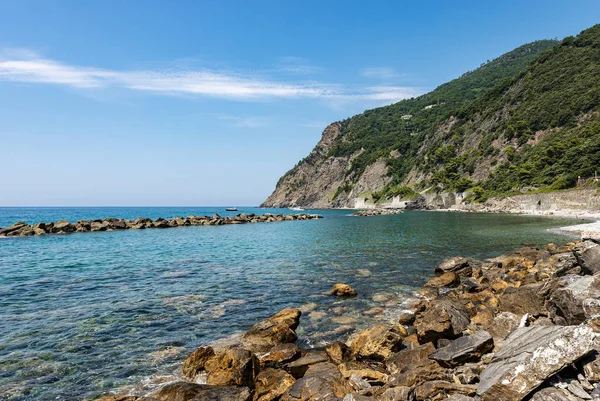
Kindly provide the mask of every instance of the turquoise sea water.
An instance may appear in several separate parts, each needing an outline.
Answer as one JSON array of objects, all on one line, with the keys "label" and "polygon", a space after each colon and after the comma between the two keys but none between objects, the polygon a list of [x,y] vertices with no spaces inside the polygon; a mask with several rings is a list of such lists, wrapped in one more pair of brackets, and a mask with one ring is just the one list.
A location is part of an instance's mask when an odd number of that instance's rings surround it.
[{"label": "turquoise sea water", "polygon": [[[14,400],[58,400],[91,399],[108,391],[137,392],[148,390],[162,380],[170,380],[186,354],[198,346],[248,329],[253,324],[287,306],[301,306],[305,309],[299,330],[302,346],[318,345],[334,339],[345,339],[349,333],[376,320],[390,319],[398,306],[432,275],[433,269],[444,258],[457,255],[487,258],[521,246],[552,242],[565,243],[571,238],[550,229],[578,222],[573,220],[503,215],[409,212],[399,215],[362,218],[349,216],[349,211],[319,211],[325,219],[292,222],[119,231],[20,238],[0,238],[0,398]],[[227,216],[223,208],[146,207],[142,208],[0,208],[0,228],[13,223],[117,217],[168,217],[219,213]],[[335,299],[325,294],[335,282],[346,282],[358,290],[360,296],[349,300]],[[276,209],[239,208],[242,213],[280,212]]]}]

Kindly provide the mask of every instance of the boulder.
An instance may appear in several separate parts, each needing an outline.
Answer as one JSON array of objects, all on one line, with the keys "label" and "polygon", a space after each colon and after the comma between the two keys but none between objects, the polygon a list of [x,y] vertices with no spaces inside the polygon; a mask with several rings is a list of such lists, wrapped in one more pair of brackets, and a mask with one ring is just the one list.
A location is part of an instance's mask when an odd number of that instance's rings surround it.
[{"label": "boulder", "polygon": [[336,341],[326,347],[325,351],[331,360],[338,365],[345,361],[349,360],[350,356],[350,352],[348,347],[344,342]]},{"label": "boulder", "polygon": [[76,230],[75,226],[69,222],[65,220],[61,220],[55,223],[54,224],[53,229],[53,233],[63,234],[75,232]]},{"label": "boulder", "polygon": [[268,353],[264,355],[260,358],[260,362],[261,366],[270,367],[280,366],[281,365],[292,361],[300,357],[300,350],[296,344],[290,343],[282,343],[284,344],[279,344],[270,349]]},{"label": "boulder", "polygon": [[386,371],[380,366],[370,363],[353,361],[340,364],[338,368],[344,378],[348,379],[353,376],[363,379],[373,385],[382,385],[387,383],[389,377]]},{"label": "boulder", "polygon": [[251,388],[254,386],[254,379],[258,373],[259,367],[259,363],[257,358],[251,351],[244,349],[227,347],[220,351],[214,356],[205,362],[205,370],[207,374],[207,384],[212,385],[226,386],[228,385],[247,386]]},{"label": "boulder", "polygon": [[434,381],[428,381],[416,387],[413,393],[416,400],[429,400],[440,399],[446,395],[458,394],[470,396],[476,394],[477,386],[475,385],[466,385],[440,380],[436,380]]},{"label": "boulder", "polygon": [[371,359],[383,361],[399,350],[402,344],[402,337],[397,329],[382,325],[377,325],[358,334],[351,344],[350,349],[351,355],[359,359]]},{"label": "boulder", "polygon": [[588,274],[594,274],[600,271],[600,246],[598,243],[588,240],[586,240],[576,245],[573,249],[573,253],[582,269],[582,270]]},{"label": "boulder", "polygon": [[464,278],[471,276],[473,271],[473,267],[477,266],[478,268],[482,263],[469,258],[459,257],[452,257],[454,258],[447,259],[443,262],[434,270],[437,275],[441,275],[448,272],[453,272]]},{"label": "boulder", "polygon": [[159,401],[155,398],[151,397],[145,397],[122,395],[107,395],[96,399],[93,401]]},{"label": "boulder", "polygon": [[295,383],[295,379],[285,371],[271,368],[267,368],[259,373],[255,381],[255,388],[254,401],[270,401],[278,399]]},{"label": "boulder", "polygon": [[194,351],[184,360],[182,368],[183,375],[188,378],[192,379],[199,373],[204,369],[206,363],[209,359],[215,355],[214,350],[210,347],[200,347]]},{"label": "boulder", "polygon": [[300,378],[304,376],[310,365],[316,364],[329,361],[327,354],[323,351],[309,351],[306,355],[292,362],[287,364],[287,370],[296,378]]},{"label": "boulder", "polygon": [[389,377],[388,384],[393,387],[402,386],[413,388],[425,382],[439,380],[445,381],[452,380],[452,372],[442,367],[434,360],[427,359],[416,365],[409,365],[402,367],[399,372]]},{"label": "boulder", "polygon": [[378,398],[381,401],[411,401],[411,388],[404,386],[397,386],[399,387],[394,387],[386,389]]},{"label": "boulder", "polygon": [[470,323],[468,310],[461,302],[447,298],[440,298],[432,301],[423,312],[417,314],[414,325],[421,343],[431,342],[435,342],[440,338],[458,338]]},{"label": "boulder", "polygon": [[477,392],[483,401],[504,401],[521,400],[553,374],[568,365],[591,353],[596,346],[596,334],[589,326],[536,326],[517,328],[505,341],[504,345],[494,356],[491,364],[484,369],[480,376],[480,381]]},{"label": "boulder", "polygon": [[429,280],[424,286],[437,288],[444,287],[454,287],[460,284],[460,277],[457,273],[450,271],[451,272],[446,272],[440,275]]},{"label": "boulder", "polygon": [[556,281],[554,289],[550,293],[546,306],[552,319],[556,324],[569,325],[575,325],[583,323],[586,319],[586,315],[584,309],[584,301],[589,298],[600,298],[600,277],[590,276],[566,275]]},{"label": "boulder", "polygon": [[423,361],[430,363],[428,358],[431,353],[435,351],[435,346],[431,343],[427,343],[417,347],[405,349],[398,352],[389,357],[385,362],[385,366],[390,373],[395,374],[399,372],[406,367],[417,366],[423,363]]},{"label": "boulder", "polygon": [[300,310],[293,308],[286,308],[275,315],[253,326],[248,332],[244,334],[242,341],[247,348],[255,352],[267,352],[277,344],[286,343],[293,343],[298,339],[295,330],[298,325],[301,314]]},{"label": "boulder", "polygon": [[412,325],[414,322],[416,317],[414,312],[409,310],[404,310],[400,315],[398,319],[398,323],[402,325]]},{"label": "boulder", "polygon": [[292,387],[282,396],[281,400],[286,401],[308,401],[312,400],[317,401],[322,401],[337,400],[352,392],[352,388],[343,378],[336,366],[328,362],[322,362],[310,366],[304,377],[296,381]]},{"label": "boulder", "polygon": [[375,398],[370,397],[354,393],[350,394],[348,394],[344,397],[342,401],[376,401]]},{"label": "boulder", "polygon": [[29,227],[29,225],[23,222],[17,222],[12,225],[1,229],[0,230],[0,236],[15,236],[19,235],[20,232],[27,227]]},{"label": "boulder", "polygon": [[600,382],[600,354],[594,352],[586,357],[582,362],[583,364],[583,372],[587,380],[591,382]]},{"label": "boulder", "polygon": [[531,398],[530,401],[581,401],[581,398],[575,397],[571,394],[568,390],[559,388],[552,387],[548,387],[536,392]]},{"label": "boulder", "polygon": [[545,297],[547,293],[546,283],[538,283],[521,286],[518,288],[510,287],[506,289],[499,300],[498,310],[502,312],[510,312],[519,315],[528,314],[533,317],[544,316],[548,314],[548,312],[545,306]]},{"label": "boulder", "polygon": [[156,391],[150,396],[160,401],[188,401],[193,399],[207,386],[188,382],[176,382],[167,384]]},{"label": "boulder", "polygon": [[204,386],[202,391],[194,397],[192,401],[249,401],[252,399],[250,390],[248,387],[228,386]]},{"label": "boulder", "polygon": [[335,296],[348,297],[352,297],[357,295],[357,292],[350,286],[346,284],[338,283],[334,285],[330,291],[330,294]]},{"label": "boulder", "polygon": [[468,336],[464,336],[454,340],[447,346],[439,349],[430,354],[428,358],[435,360],[445,367],[451,367],[478,360],[484,354],[492,350],[494,346],[493,340],[490,334],[486,331],[480,330]]},{"label": "boulder", "polygon": [[494,342],[495,347],[498,348],[503,344],[505,338],[506,338],[515,330],[519,327],[521,319],[522,317],[510,312],[502,312],[495,317],[487,328],[487,330],[492,337]]}]

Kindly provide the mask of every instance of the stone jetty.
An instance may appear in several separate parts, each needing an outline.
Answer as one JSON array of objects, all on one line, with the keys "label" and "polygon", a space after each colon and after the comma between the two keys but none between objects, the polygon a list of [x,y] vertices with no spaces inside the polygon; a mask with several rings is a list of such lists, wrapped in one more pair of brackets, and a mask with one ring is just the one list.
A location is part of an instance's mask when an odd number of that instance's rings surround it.
[{"label": "stone jetty", "polygon": [[581,242],[558,246],[550,244],[542,248],[522,248],[508,254],[484,261],[461,257],[450,258],[435,269],[436,276],[425,285],[396,322],[377,325],[353,334],[344,342],[333,342],[321,349],[300,349],[296,343],[301,311],[294,308],[287,308],[250,328],[238,344],[219,349],[203,346],[191,353],[183,363],[181,380],[169,383],[145,396],[104,396],[101,401],[196,401],[200,400],[265,401],[442,401],[567,401],[600,400],[600,244],[598,240],[585,239]]},{"label": "stone jetty", "polygon": [[400,214],[404,213],[404,209],[398,209],[387,208],[383,209],[368,209],[359,211],[352,214],[352,216],[366,217],[373,216],[387,215]]},{"label": "stone jetty", "polygon": [[149,218],[137,218],[133,220],[111,218],[92,220],[80,220],[74,223],[64,220],[53,222],[30,225],[23,222],[18,222],[6,228],[0,228],[0,237],[28,236],[50,234],[68,234],[78,232],[90,232],[135,229],[165,228],[189,226],[214,226],[218,225],[292,221],[318,219],[323,217],[317,214],[272,214],[268,213],[261,215],[240,213],[235,216],[222,217],[217,214],[210,216],[198,216],[176,217],[168,219],[160,218],[153,220]]}]

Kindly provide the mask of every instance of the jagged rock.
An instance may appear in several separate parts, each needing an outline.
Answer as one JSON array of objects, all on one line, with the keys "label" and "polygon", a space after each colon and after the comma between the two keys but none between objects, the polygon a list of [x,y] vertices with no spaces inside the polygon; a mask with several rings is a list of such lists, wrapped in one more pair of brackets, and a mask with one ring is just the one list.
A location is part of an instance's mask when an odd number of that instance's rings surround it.
[{"label": "jagged rock", "polygon": [[454,272],[450,271],[451,272],[446,272],[440,275],[429,280],[424,286],[437,288],[442,287],[454,287],[460,284],[460,276]]},{"label": "jagged rock", "polygon": [[416,317],[414,312],[407,310],[408,311],[403,311],[400,315],[398,321],[399,324],[404,325],[412,325],[414,322]]},{"label": "jagged rock", "polygon": [[232,385],[254,387],[254,379],[258,373],[259,369],[259,364],[258,360],[254,354],[248,350],[228,347],[220,351],[214,356],[206,361],[205,366],[205,370],[207,374],[207,384],[222,386]]},{"label": "jagged rock", "polygon": [[549,314],[545,306],[545,297],[547,290],[544,283],[536,283],[522,286],[518,288],[511,287],[507,289],[499,299],[499,311],[506,312],[510,312],[519,315],[530,314],[528,315],[535,317]]},{"label": "jagged rock", "polygon": [[551,317],[555,323],[565,325],[575,325],[583,323],[586,319],[583,303],[587,298],[596,298],[600,296],[600,278],[593,276],[587,276],[567,275],[557,280],[557,287],[550,292],[548,301],[546,305]]},{"label": "jagged rock", "polygon": [[152,394],[153,397],[160,401],[187,401],[191,400],[208,386],[186,382],[176,382],[174,383],[170,383],[162,387]]},{"label": "jagged rock", "polygon": [[95,401],[160,401],[155,398],[151,397],[140,397],[136,396],[120,395],[107,395],[99,398],[95,399]]},{"label": "jagged rock", "polygon": [[323,351],[309,351],[306,355],[292,362],[287,364],[287,370],[296,378],[300,378],[304,376],[310,365],[316,364],[329,361],[327,354]]},{"label": "jagged rock", "polygon": [[467,362],[477,360],[484,354],[492,350],[494,345],[491,335],[488,332],[480,330],[468,336],[464,336],[452,341],[448,346],[439,349],[430,354],[428,358],[438,361],[443,366],[450,367],[466,363]]},{"label": "jagged rock", "polygon": [[569,391],[560,388],[548,387],[536,392],[532,397],[530,401],[581,401],[581,399],[573,396]]},{"label": "jagged rock", "polygon": [[296,344],[290,343],[282,343],[284,344],[279,344],[270,349],[268,353],[261,357],[260,360],[261,365],[269,367],[278,366],[285,363],[292,361],[300,357],[300,350]]},{"label": "jagged rock", "polygon": [[434,399],[441,394],[451,394],[474,395],[476,394],[477,386],[473,385],[466,385],[460,384],[439,380],[428,381],[418,386],[414,389],[414,396],[416,400],[430,400]]},{"label": "jagged rock", "polygon": [[600,271],[600,245],[592,241],[584,241],[576,245],[573,249],[573,253],[582,269],[589,274],[594,274]]},{"label": "jagged rock", "polygon": [[65,220],[61,220],[53,224],[53,233],[63,234],[75,232],[76,230],[75,226],[69,222]]},{"label": "jagged rock", "polygon": [[427,359],[416,365],[408,365],[400,368],[399,372],[389,377],[388,382],[389,385],[394,387],[399,386],[404,386],[412,388],[427,381],[442,380],[452,380],[451,372],[441,367],[436,361]]},{"label": "jagged rock", "polygon": [[379,397],[380,401],[411,401],[411,388],[404,386],[399,386],[397,387],[389,388],[384,391]]},{"label": "jagged rock", "polygon": [[600,382],[600,355],[596,352],[586,357],[583,361],[583,371],[586,379],[592,382]]},{"label": "jagged rock", "polygon": [[399,373],[404,368],[408,366],[417,366],[424,361],[429,362],[428,358],[431,353],[435,351],[435,346],[431,343],[426,343],[426,344],[410,349],[405,349],[398,352],[389,357],[385,362],[386,367],[389,372],[393,374]]},{"label": "jagged rock", "polygon": [[345,395],[342,401],[375,401],[375,399],[371,397],[366,396],[354,393],[350,394]]},{"label": "jagged rock", "polygon": [[293,308],[286,308],[275,315],[253,326],[248,332],[244,334],[242,341],[245,346],[255,352],[267,352],[275,345],[283,343],[293,343],[297,340],[297,336],[295,330],[298,326],[301,314],[300,310]]},{"label": "jagged rock", "polygon": [[192,352],[184,361],[182,367],[182,371],[184,376],[192,379],[199,373],[203,370],[208,359],[209,359],[215,355],[214,350],[210,347],[200,347]]},{"label": "jagged rock", "polygon": [[344,342],[337,341],[327,346],[325,350],[330,359],[335,363],[339,365],[350,358],[350,352],[348,347]]},{"label": "jagged rock", "polygon": [[456,338],[464,331],[470,322],[468,311],[463,304],[458,301],[447,298],[433,300],[425,310],[424,312],[417,314],[414,325],[421,343],[431,342],[435,342],[440,338]]},{"label": "jagged rock", "polygon": [[447,401],[476,401],[476,399],[472,397],[467,396],[460,394],[453,394],[444,400]]},{"label": "jagged rock", "polygon": [[447,259],[443,262],[435,269],[435,274],[440,275],[449,272],[453,272],[457,274],[461,277],[469,277],[472,275],[473,267],[482,265],[481,263],[472,259],[468,258],[460,257],[454,257]]},{"label": "jagged rock", "polygon": [[357,358],[365,358],[383,361],[395,352],[399,350],[402,344],[402,338],[397,329],[382,325],[377,325],[362,332],[356,336],[350,347],[350,351],[353,356]]},{"label": "jagged rock", "polygon": [[373,385],[381,385],[387,383],[388,379],[388,375],[383,368],[371,364],[367,364],[360,362],[353,362],[341,363],[338,368],[344,378],[349,378],[352,376],[358,376]]},{"label": "jagged rock", "polygon": [[330,294],[336,296],[348,297],[352,297],[357,295],[357,292],[350,286],[346,284],[338,283],[333,286],[334,287],[330,290]]},{"label": "jagged rock", "polygon": [[295,383],[294,377],[282,370],[267,368],[259,373],[255,381],[255,390],[254,401],[270,401],[278,399],[282,395]]},{"label": "jagged rock", "polygon": [[252,399],[250,390],[248,387],[228,386],[205,386],[201,392],[192,399],[192,401],[249,401]]},{"label": "jagged rock", "polygon": [[345,396],[347,394],[352,392],[352,388],[341,378],[341,375],[337,376],[333,374],[328,374],[323,376],[307,376],[297,380],[287,392],[281,398],[282,401],[333,401]]},{"label": "jagged rock", "polygon": [[596,346],[596,335],[589,326],[533,326],[519,328],[506,339],[503,347],[494,356],[491,364],[487,366],[481,374],[479,386],[477,392],[483,401],[503,401],[520,400],[555,372],[587,355],[593,351]]},{"label": "jagged rock", "polygon": [[505,338],[507,338],[512,332],[518,328],[522,317],[510,312],[502,312],[495,317],[487,328],[488,333],[492,336],[494,343],[495,347],[498,348],[503,344]]}]

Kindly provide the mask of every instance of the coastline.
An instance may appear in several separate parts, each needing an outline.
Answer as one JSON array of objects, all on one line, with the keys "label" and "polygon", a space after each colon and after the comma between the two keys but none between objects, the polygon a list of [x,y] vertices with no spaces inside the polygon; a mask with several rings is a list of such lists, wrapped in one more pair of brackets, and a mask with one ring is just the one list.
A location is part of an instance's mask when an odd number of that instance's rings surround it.
[{"label": "coastline", "polygon": [[[521,248],[500,256],[482,261],[457,256],[446,260],[435,269],[435,275],[411,298],[401,303],[405,308],[393,322],[378,324],[351,335],[343,342],[337,341],[318,348],[298,348],[296,330],[305,318],[301,308],[289,307],[253,326],[246,333],[238,333],[215,344],[202,345],[183,360],[183,372],[162,383],[160,387],[144,396],[163,401],[178,400],[299,401],[319,400],[368,401],[418,400],[505,401],[560,399],[590,399],[600,394],[600,355],[597,350],[600,337],[600,295],[594,291],[595,274],[600,272],[600,243],[588,240],[561,246],[548,244],[540,248]],[[336,284],[330,294],[341,298],[356,296],[356,292],[345,284]],[[138,395],[120,396],[111,395],[98,399],[104,401],[140,401],[149,399]]]}]

